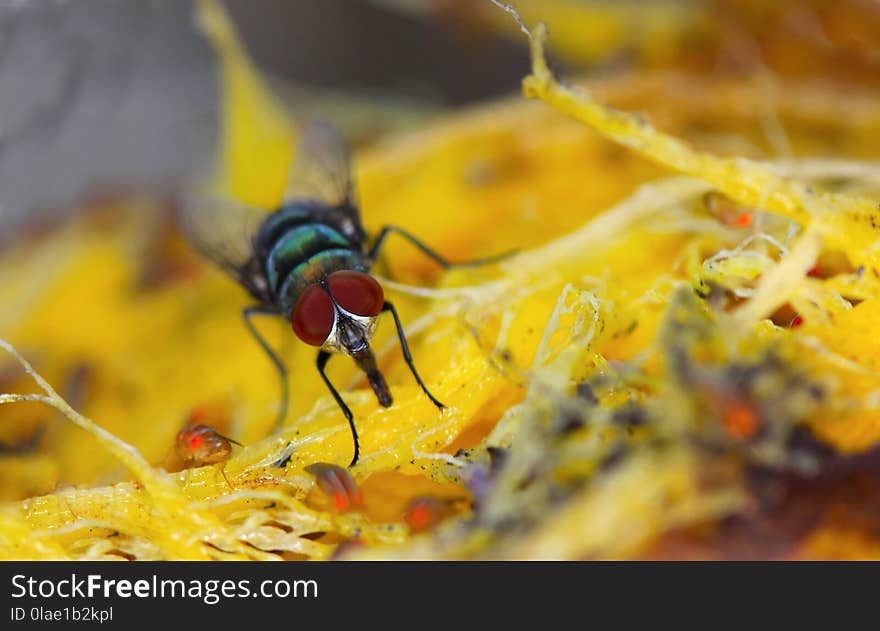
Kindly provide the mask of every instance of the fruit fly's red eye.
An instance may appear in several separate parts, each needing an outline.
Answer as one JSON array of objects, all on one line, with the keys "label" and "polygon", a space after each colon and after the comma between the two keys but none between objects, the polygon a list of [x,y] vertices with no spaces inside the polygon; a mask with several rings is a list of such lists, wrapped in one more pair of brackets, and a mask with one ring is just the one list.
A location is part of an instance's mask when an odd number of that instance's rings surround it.
[{"label": "fruit fly's red eye", "polygon": [[204,443],[204,437],[198,434],[192,436],[189,440],[189,446],[190,450],[195,451],[199,449]]},{"label": "fruit fly's red eye", "polygon": [[369,275],[364,273],[350,270],[343,270],[331,274],[327,280],[329,287],[334,299],[340,307],[353,314],[361,316],[373,316],[378,315],[384,304],[384,293],[378,282]]},{"label": "fruit fly's red eye", "polygon": [[326,292],[320,285],[314,284],[305,289],[299,299],[294,309],[291,320],[293,330],[300,339],[306,343],[315,346],[322,346],[332,330],[334,319],[334,309],[330,299]]}]

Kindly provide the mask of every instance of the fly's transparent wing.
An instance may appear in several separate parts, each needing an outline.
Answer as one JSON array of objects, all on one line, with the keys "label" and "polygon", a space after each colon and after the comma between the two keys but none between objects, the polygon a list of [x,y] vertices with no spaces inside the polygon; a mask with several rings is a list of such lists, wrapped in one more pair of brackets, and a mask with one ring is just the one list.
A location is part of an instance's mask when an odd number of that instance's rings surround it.
[{"label": "fly's transparent wing", "polygon": [[259,278],[254,277],[254,237],[269,213],[263,209],[247,205],[228,197],[204,190],[189,190],[183,197],[179,219],[180,227],[193,246],[203,255],[254,293],[258,293],[262,284]]},{"label": "fly's transparent wing", "polygon": [[284,194],[284,201],[288,202],[306,199],[318,200],[332,206],[350,208],[351,212],[356,213],[354,201],[354,189],[351,178],[350,152],[347,143],[332,126],[321,122],[311,122],[302,128],[297,152],[293,160]]}]

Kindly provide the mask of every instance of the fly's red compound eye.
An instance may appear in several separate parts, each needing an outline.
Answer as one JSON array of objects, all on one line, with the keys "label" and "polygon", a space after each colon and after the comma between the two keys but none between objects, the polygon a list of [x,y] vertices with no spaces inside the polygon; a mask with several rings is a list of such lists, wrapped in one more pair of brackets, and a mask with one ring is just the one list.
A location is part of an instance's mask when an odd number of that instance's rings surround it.
[{"label": "fly's red compound eye", "polygon": [[324,289],[315,283],[304,290],[297,303],[292,314],[291,323],[295,334],[304,342],[313,346],[322,346],[332,330],[334,319],[334,309],[329,297]]},{"label": "fly's red compound eye", "polygon": [[384,296],[382,288],[376,280],[369,275],[361,272],[349,270],[342,270],[328,276],[327,282],[334,299],[340,307],[353,314],[366,317],[375,316],[379,314],[384,304]]}]

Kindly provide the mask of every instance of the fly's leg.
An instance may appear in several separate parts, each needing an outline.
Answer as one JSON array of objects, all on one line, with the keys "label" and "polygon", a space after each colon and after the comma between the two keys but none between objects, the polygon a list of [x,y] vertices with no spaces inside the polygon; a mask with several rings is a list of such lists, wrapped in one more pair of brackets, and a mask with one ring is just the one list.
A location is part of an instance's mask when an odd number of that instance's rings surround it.
[{"label": "fly's leg", "polygon": [[336,389],[330,381],[325,372],[326,365],[332,354],[322,350],[318,353],[316,362],[319,373],[342,411],[349,424],[354,444],[354,455],[348,467],[353,467],[357,462],[359,458],[359,443],[357,430],[354,421],[352,413]]},{"label": "fly's leg", "polygon": [[225,462],[219,469],[222,475],[230,489],[234,491],[234,488],[229,479],[225,471]]},{"label": "fly's leg", "polygon": [[446,407],[434,397],[423,382],[416,369],[405,337],[403,327],[397,312],[392,303],[385,301],[381,311],[386,311],[391,313],[394,319],[398,335],[404,358],[416,381],[423,391],[437,407],[438,409],[442,410]]},{"label": "fly's leg", "polygon": [[516,250],[510,251],[490,257],[462,262],[451,262],[424,243],[415,236],[400,227],[389,225],[382,228],[368,254],[370,261],[375,261],[378,256],[382,246],[390,234],[397,233],[406,239],[426,255],[445,269],[460,267],[477,267],[498,262],[515,254]]},{"label": "fly's leg", "polygon": [[251,334],[270,358],[277,370],[280,380],[282,397],[278,416],[273,431],[278,431],[283,425],[286,418],[288,408],[289,398],[288,372],[284,363],[273,350],[252,323],[251,317],[255,315],[277,315],[277,312],[267,307],[259,306],[253,306],[245,309],[242,313],[244,322]]}]

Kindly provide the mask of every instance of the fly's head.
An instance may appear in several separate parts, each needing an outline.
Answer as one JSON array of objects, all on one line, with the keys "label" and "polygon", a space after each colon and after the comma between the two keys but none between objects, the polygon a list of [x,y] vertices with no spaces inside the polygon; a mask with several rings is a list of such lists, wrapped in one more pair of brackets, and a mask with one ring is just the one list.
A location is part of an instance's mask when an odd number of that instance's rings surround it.
[{"label": "fly's head", "polygon": [[352,270],[342,270],[331,274],[305,289],[296,304],[291,317],[291,323],[296,334],[302,341],[329,351],[347,354],[357,358],[369,351],[369,343],[375,331],[378,316],[384,304],[384,296],[381,286],[368,274]]},{"label": "fly's head", "polygon": [[393,401],[386,382],[378,368],[369,344],[375,331],[377,319],[385,304],[382,288],[374,278],[362,272],[351,270],[342,270],[331,274],[306,288],[301,295],[292,313],[291,322],[296,335],[307,344],[320,347],[325,350],[350,355],[365,374],[381,405],[388,407]]}]

